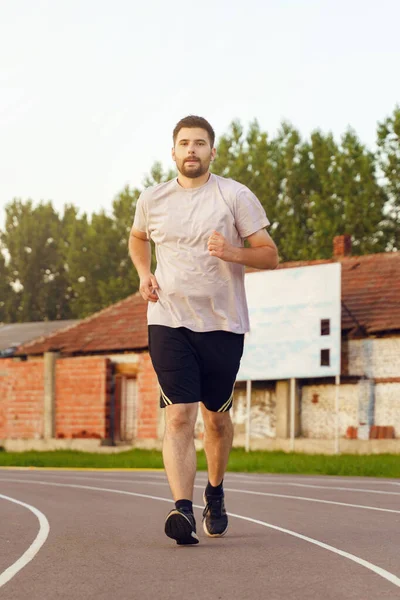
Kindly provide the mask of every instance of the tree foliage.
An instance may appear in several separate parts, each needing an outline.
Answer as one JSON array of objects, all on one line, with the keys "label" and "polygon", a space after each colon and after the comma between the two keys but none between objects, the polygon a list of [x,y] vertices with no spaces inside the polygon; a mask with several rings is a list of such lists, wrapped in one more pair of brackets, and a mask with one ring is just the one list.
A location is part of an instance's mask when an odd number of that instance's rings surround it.
[{"label": "tree foliage", "polygon": [[385,211],[386,217],[385,225],[390,239],[389,244],[390,248],[400,249],[400,106],[397,106],[391,116],[387,118],[381,123],[378,124],[377,140],[378,150],[378,163],[383,175],[383,186],[389,198]]},{"label": "tree foliage", "polygon": [[[355,253],[361,254],[398,249],[400,242],[400,107],[377,127],[377,150],[374,154],[363,145],[354,131],[350,129],[337,141],[331,134],[314,131],[307,140],[302,138],[298,130],[289,123],[283,122],[274,137],[262,130],[256,119],[246,128],[237,120],[232,122],[227,132],[219,139],[213,169],[215,173],[237,180],[248,186],[262,202],[271,223],[270,232],[277,244],[282,260],[306,260],[331,257],[333,236],[351,234]],[[136,205],[141,189],[169,180],[175,175],[173,171],[165,171],[158,161],[153,166],[140,189],[126,187],[115,197],[109,214],[102,210],[91,215],[83,214],[72,204],[65,206],[62,214],[57,214],[50,201],[34,205],[31,200],[14,199],[6,208],[5,230],[0,233],[0,322],[47,320],[84,317],[137,291],[139,284],[138,277],[128,255],[128,240]]]},{"label": "tree foliage", "polygon": [[67,278],[62,254],[60,247],[62,240],[60,219],[50,203],[42,203],[35,207],[30,200],[24,203],[20,200],[16,199],[6,207],[6,216],[5,231],[2,235],[2,242],[10,257],[8,266],[9,276],[14,285],[17,292],[14,299],[16,317],[18,321],[40,321],[46,319],[54,320],[68,315],[68,303],[66,299]]},{"label": "tree foliage", "polygon": [[12,289],[10,283],[10,276],[8,267],[3,252],[2,244],[0,242],[0,323],[13,321],[14,319],[13,302],[15,294]]},{"label": "tree foliage", "polygon": [[218,174],[235,179],[245,184],[257,195],[264,207],[271,222],[271,233],[279,248],[282,260],[307,260],[332,256],[332,240],[334,236],[349,233],[352,237],[354,247],[358,253],[384,251],[389,239],[381,227],[384,220],[384,207],[387,201],[385,190],[377,183],[375,156],[363,146],[353,131],[348,130],[338,144],[331,134],[325,135],[318,131],[313,132],[309,141],[301,139],[299,132],[289,123],[283,122],[275,138],[269,138],[267,133],[262,131],[257,122],[253,122],[246,134],[239,122],[234,121],[229,132],[220,139],[213,169]]}]

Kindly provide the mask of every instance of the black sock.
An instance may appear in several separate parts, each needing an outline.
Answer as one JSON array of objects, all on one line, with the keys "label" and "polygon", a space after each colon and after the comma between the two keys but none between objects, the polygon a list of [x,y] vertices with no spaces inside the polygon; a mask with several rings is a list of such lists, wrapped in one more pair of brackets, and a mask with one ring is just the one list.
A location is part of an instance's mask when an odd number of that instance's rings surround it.
[{"label": "black sock", "polygon": [[220,484],[217,486],[212,486],[208,480],[208,483],[205,492],[206,496],[211,495],[209,496],[215,495],[219,495],[223,494],[223,479]]},{"label": "black sock", "polygon": [[181,499],[175,502],[176,509],[183,509],[188,511],[193,512],[193,506],[192,501],[185,499]]}]

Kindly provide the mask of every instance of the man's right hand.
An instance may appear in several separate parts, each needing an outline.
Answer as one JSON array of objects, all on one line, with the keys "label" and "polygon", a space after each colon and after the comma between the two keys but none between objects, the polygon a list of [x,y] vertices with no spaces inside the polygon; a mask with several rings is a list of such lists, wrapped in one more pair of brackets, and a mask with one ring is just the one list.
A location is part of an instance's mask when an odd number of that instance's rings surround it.
[{"label": "man's right hand", "polygon": [[156,290],[158,290],[158,284],[156,279],[154,275],[150,274],[140,280],[140,285],[139,289],[140,293],[144,300],[152,302],[158,302],[158,296]]}]

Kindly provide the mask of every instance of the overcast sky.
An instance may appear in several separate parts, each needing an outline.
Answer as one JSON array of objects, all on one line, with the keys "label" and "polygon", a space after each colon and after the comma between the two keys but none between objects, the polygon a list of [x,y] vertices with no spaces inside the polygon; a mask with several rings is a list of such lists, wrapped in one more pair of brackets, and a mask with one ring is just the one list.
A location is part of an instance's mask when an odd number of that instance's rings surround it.
[{"label": "overcast sky", "polygon": [[400,101],[400,2],[396,0],[205,0],[201,1],[161,0],[0,0],[0,225],[4,224],[4,206],[14,198],[52,201],[57,209],[70,202],[89,213],[102,207],[108,210],[115,195],[127,184],[138,187],[156,159],[166,167],[170,166],[171,131],[178,120],[188,114],[201,114],[211,122],[219,136],[226,131],[232,119],[239,118],[245,125],[255,118],[273,136],[283,118],[290,121],[307,137],[315,127],[339,137],[350,124],[366,144],[373,148],[377,121],[385,119]]}]

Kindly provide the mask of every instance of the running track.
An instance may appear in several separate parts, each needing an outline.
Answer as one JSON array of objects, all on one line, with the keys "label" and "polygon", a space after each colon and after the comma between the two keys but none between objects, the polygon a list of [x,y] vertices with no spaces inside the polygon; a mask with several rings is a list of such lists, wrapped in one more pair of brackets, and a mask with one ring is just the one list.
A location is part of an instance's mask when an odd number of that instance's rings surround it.
[{"label": "running track", "polygon": [[198,546],[179,547],[163,533],[164,519],[172,504],[164,472],[147,471],[43,470],[0,469],[0,598],[10,600],[80,599],[84,600],[117,598],[121,600],[243,600],[250,599],[287,600],[400,599],[400,480],[280,475],[264,475],[228,473],[225,480],[226,502],[230,518],[229,530],[225,538],[209,539],[203,534],[201,523],[202,494],[206,480],[204,473],[198,473],[195,492],[196,515],[200,542]]}]

